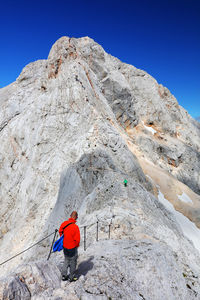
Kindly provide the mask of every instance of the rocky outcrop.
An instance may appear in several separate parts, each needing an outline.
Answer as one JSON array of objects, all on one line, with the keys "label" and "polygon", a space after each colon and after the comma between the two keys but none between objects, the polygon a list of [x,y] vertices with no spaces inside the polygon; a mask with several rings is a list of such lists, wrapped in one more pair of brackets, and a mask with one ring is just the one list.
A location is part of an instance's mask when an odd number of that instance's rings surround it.
[{"label": "rocky outcrop", "polygon": [[[47,60],[40,60],[26,66],[15,82],[0,90],[0,141],[0,174],[1,178],[0,189],[1,208],[0,213],[0,246],[2,253],[2,261],[11,256],[19,252],[39,239],[55,230],[74,208],[79,211],[79,225],[89,224],[87,240],[88,251],[84,253],[81,244],[80,261],[89,259],[95,252],[92,269],[80,277],[79,284],[65,285],[60,283],[60,272],[54,265],[60,265],[61,258],[52,257],[52,263],[43,262],[42,258],[46,258],[50,239],[23,255],[24,266],[14,271],[15,267],[21,263],[20,256],[2,266],[2,275],[12,270],[12,276],[1,281],[1,294],[4,299],[20,298],[29,299],[65,299],[65,292],[70,293],[72,299],[120,299],[161,299],[160,289],[166,299],[199,299],[199,248],[178,223],[171,210],[166,209],[159,199],[160,192],[182,213],[199,226],[200,196],[199,162],[200,154],[200,124],[191,118],[170,92],[147,73],[132,66],[123,63],[105,52],[102,47],[87,37],[78,39],[63,37],[53,45]],[[92,225],[98,220],[101,224],[99,231],[100,242],[94,245],[96,228]],[[112,241],[106,241],[108,224],[112,225]],[[179,196],[187,194],[189,203]],[[124,179],[129,180],[126,188],[123,183]]]},{"label": "rocky outcrop", "polygon": [[68,299],[72,300],[85,299],[107,300],[111,299],[115,300],[120,299],[151,299],[160,300],[161,298],[168,299],[198,299],[199,289],[199,276],[187,267],[181,264],[177,255],[168,246],[159,244],[155,241],[146,239],[132,241],[128,240],[102,241],[93,244],[93,247],[88,249],[85,253],[80,255],[77,273],[79,279],[76,283],[61,282],[60,272],[55,263],[45,263],[40,261],[23,266],[19,268],[14,276],[1,282],[0,287],[0,291],[1,299],[5,300],[10,299]]},{"label": "rocky outcrop", "polygon": [[22,266],[21,267],[14,276],[7,279],[2,280],[0,284],[0,293],[1,299],[5,300],[10,299],[43,299],[47,297],[46,299],[52,295],[54,290],[59,289],[61,285],[60,278],[60,274],[59,270],[55,265],[51,263],[38,262]]}]

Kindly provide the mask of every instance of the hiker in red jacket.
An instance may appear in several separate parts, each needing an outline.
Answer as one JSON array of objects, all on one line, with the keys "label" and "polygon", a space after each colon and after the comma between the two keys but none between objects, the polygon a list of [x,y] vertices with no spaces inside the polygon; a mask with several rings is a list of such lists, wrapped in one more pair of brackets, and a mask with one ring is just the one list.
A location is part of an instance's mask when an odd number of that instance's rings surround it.
[{"label": "hiker in red jacket", "polygon": [[[79,227],[75,224],[78,217],[77,211],[73,211],[69,219],[61,224],[59,231],[60,236],[64,233],[63,248],[65,260],[63,268],[62,276],[62,280],[64,281],[69,279],[71,281],[70,282],[78,280],[76,276],[75,278],[75,273],[76,269],[78,254],[77,247],[79,247],[80,239],[80,234]],[[70,269],[70,273],[68,276],[68,266]]]}]

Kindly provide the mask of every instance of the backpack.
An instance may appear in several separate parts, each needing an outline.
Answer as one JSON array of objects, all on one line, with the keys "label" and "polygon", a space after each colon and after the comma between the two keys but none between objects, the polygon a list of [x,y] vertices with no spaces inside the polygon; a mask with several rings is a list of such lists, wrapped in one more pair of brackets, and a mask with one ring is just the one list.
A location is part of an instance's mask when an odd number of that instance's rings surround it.
[{"label": "backpack", "polygon": [[[53,252],[60,251],[63,249],[63,244],[64,234],[56,241],[55,242],[53,246]],[[73,224],[75,223],[70,223],[66,225],[63,229],[63,230],[67,227],[72,224]]]}]

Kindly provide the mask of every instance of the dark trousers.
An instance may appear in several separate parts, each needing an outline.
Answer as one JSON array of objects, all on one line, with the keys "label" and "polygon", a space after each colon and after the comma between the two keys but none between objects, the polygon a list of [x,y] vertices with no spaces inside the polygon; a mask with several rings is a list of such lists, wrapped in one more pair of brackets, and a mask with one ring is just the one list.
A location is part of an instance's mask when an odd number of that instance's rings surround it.
[{"label": "dark trousers", "polygon": [[69,279],[73,279],[76,270],[78,254],[77,248],[73,249],[74,250],[73,254],[75,255],[71,256],[68,256],[72,254],[68,253],[68,249],[63,248],[64,255],[64,259],[65,257],[62,273],[63,276],[67,276],[68,274],[68,267],[69,269]]}]

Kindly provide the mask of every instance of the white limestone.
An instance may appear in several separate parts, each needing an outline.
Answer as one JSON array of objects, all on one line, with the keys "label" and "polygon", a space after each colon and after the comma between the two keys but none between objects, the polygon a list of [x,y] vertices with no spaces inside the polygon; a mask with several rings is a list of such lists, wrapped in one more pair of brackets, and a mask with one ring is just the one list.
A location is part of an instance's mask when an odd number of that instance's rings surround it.
[{"label": "white limestone", "polygon": [[145,129],[146,129],[154,135],[157,131],[151,127],[145,125],[143,121],[142,122]]},{"label": "white limestone", "polygon": [[[123,63],[105,52],[102,47],[87,37],[78,39],[63,37],[53,45],[47,60],[40,60],[26,66],[14,83],[0,90],[0,199],[1,203],[0,216],[0,238],[1,260],[5,260],[28,247],[57,228],[73,209],[78,210],[82,234],[82,225],[100,222],[99,234],[100,242],[95,244],[96,226],[91,224],[87,230],[87,253],[83,252],[83,239],[80,248],[80,263],[93,255],[95,262],[90,270],[80,278],[79,282],[69,286],[61,283],[59,267],[62,259],[59,255],[54,255],[49,265],[45,263],[51,241],[50,239],[28,252],[1,266],[1,276],[8,274],[0,283],[0,293],[6,299],[13,296],[15,288],[20,289],[18,297],[28,297],[32,299],[65,299],[65,294],[69,293],[71,299],[89,298],[88,294],[97,299],[114,299],[135,297],[135,299],[160,299],[164,295],[166,299],[198,299],[200,292],[199,276],[200,272],[200,255],[195,247],[199,248],[197,237],[199,230],[189,223],[187,232],[184,224],[163,205],[165,200],[161,196],[162,204],[158,201],[154,185],[144,174],[141,160],[150,162],[156,171],[158,166],[177,181],[181,182],[198,195],[200,191],[199,164],[200,152],[200,124],[192,119],[170,92],[147,73],[132,66]],[[196,224],[198,222],[199,207],[197,201],[190,204],[183,193],[179,204],[191,206]],[[112,222],[111,241],[107,241],[109,223]],[[54,292],[50,285],[55,278]],[[124,179],[129,180],[126,188],[123,183]],[[192,241],[186,237],[193,234]]]},{"label": "white limestone", "polygon": [[178,195],[178,198],[182,201],[186,203],[193,203],[189,196],[185,193],[183,191],[182,195]]},{"label": "white limestone", "polygon": [[186,217],[182,214],[174,209],[173,205],[168,201],[165,198],[163,194],[159,191],[158,200],[171,212],[172,212],[176,219],[182,230],[184,235],[190,240],[194,243],[194,245],[199,252],[200,252],[200,229],[196,227],[197,226]]}]

